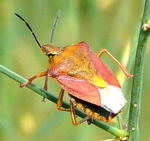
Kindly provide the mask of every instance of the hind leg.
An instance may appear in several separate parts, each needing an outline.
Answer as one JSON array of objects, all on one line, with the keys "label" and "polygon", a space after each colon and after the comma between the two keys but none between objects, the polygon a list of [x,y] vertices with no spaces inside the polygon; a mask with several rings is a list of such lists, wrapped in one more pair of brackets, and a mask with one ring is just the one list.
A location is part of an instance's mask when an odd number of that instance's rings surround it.
[{"label": "hind leg", "polygon": [[75,116],[77,116],[75,112],[74,106],[71,98],[70,101],[70,112],[73,126],[74,125],[78,125],[86,121],[89,123],[87,124],[91,124],[92,120],[93,119],[89,116],[86,116],[86,117],[79,121],[77,121],[77,117]]}]

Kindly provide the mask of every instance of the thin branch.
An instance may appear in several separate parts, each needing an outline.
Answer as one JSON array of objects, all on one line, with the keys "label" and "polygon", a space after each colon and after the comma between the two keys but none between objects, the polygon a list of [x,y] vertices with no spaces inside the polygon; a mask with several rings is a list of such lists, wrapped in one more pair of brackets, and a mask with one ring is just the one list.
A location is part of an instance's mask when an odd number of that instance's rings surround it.
[{"label": "thin branch", "polygon": [[139,119],[141,107],[141,103],[142,87],[143,74],[144,62],[144,58],[146,49],[146,45],[148,37],[150,33],[150,0],[145,0],[145,5],[143,14],[142,21],[140,28],[140,34],[138,39],[138,43],[137,47],[136,56],[134,70],[133,87],[132,85],[131,100],[130,106],[129,119],[129,124],[128,122],[129,131],[130,141],[138,141],[139,139]]},{"label": "thin branch", "polygon": [[[122,130],[112,126],[108,124],[101,121],[95,120],[94,118],[93,123],[93,124],[105,130],[115,136],[121,138],[126,137],[128,134],[126,130]],[[41,88],[40,88],[36,85],[32,83],[28,85],[27,86],[27,87],[43,97],[44,97],[51,101],[55,103],[57,102],[58,97],[55,96]],[[26,79],[12,71],[5,67],[1,65],[0,66],[0,72],[14,80],[18,82],[18,83],[22,83],[28,80]],[[82,112],[78,109],[76,109],[76,114],[81,117],[83,118],[87,115],[86,114]],[[65,102],[63,102],[63,107],[65,108],[69,108],[69,104]]]}]

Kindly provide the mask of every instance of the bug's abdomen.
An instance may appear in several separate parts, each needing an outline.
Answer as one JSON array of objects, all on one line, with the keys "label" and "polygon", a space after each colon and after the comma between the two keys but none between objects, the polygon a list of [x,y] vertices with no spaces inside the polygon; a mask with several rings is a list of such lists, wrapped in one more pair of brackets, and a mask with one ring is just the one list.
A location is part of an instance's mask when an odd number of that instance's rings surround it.
[{"label": "bug's abdomen", "polygon": [[71,95],[70,96],[73,100],[73,104],[82,111],[86,113],[88,115],[98,120],[105,121],[103,122],[108,122],[112,121],[112,119],[118,114],[114,114],[108,111],[101,107],[87,102],[75,97]]}]

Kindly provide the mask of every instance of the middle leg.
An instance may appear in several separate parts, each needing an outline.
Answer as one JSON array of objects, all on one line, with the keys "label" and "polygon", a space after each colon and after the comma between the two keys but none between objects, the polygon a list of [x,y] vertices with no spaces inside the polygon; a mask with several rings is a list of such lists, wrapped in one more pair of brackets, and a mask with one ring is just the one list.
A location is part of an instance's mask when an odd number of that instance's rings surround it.
[{"label": "middle leg", "polygon": [[64,94],[64,89],[61,89],[58,99],[57,104],[57,109],[61,111],[65,111],[70,112],[70,108],[66,108],[62,107],[62,105]]}]

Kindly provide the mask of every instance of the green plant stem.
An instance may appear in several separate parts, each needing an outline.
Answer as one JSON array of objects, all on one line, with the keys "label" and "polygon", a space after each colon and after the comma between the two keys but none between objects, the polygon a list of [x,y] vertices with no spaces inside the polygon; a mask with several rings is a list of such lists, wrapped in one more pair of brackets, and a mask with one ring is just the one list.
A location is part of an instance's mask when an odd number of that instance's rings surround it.
[{"label": "green plant stem", "polygon": [[[117,137],[123,138],[121,137],[126,137],[128,134],[126,130],[121,130],[108,124],[94,119],[93,122],[93,124],[107,131]],[[59,98],[55,96],[41,88],[40,88],[34,84],[32,83],[30,84],[28,84],[27,87],[35,92],[40,95],[55,103],[57,103],[57,99]],[[5,67],[1,65],[0,66],[0,72],[14,80],[20,83],[22,83],[26,81],[28,80],[26,79],[12,71]],[[76,114],[81,117],[83,118],[87,115],[86,114],[82,112],[78,109],[76,109]],[[63,106],[64,108],[68,108],[70,107],[68,103],[64,102],[63,101]]]},{"label": "green plant stem", "polygon": [[150,26],[148,22],[150,19],[150,0],[145,0],[145,5],[142,19],[140,35],[139,35],[137,48],[136,55],[134,70],[134,75],[132,88],[131,97],[130,109],[129,116],[129,120],[128,124],[129,130],[129,140],[132,141],[138,141],[139,139],[139,120],[141,104],[142,87],[143,73],[144,61],[144,57],[146,49],[146,45],[148,37],[150,32],[150,28],[148,28],[144,30],[143,26],[146,25]]}]

